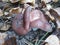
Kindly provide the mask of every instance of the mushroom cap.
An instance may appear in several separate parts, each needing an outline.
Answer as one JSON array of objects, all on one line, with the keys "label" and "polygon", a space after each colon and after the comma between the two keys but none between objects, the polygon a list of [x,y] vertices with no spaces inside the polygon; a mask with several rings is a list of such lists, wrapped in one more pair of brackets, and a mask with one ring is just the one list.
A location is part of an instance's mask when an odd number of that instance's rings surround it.
[{"label": "mushroom cap", "polygon": [[45,31],[50,32],[52,31],[52,27],[51,26],[48,22],[44,16],[44,14],[39,10],[33,10],[31,13],[31,22],[30,20],[31,23],[30,24],[32,28],[38,28]]},{"label": "mushroom cap", "polygon": [[12,21],[12,27],[15,32],[20,35],[24,35],[28,33],[30,30],[28,29],[27,31],[24,27],[23,16],[22,14],[17,14]]}]

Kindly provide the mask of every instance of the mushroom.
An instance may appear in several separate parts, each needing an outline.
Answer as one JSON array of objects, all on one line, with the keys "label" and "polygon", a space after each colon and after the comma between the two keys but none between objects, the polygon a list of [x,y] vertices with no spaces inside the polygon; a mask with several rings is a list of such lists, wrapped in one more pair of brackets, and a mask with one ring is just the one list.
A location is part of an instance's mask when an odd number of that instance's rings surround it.
[{"label": "mushroom", "polygon": [[16,33],[20,34],[18,35],[23,35],[27,34],[30,30],[30,28],[37,28],[41,29],[45,31],[51,32],[52,31],[52,27],[51,26],[45,18],[43,13],[39,10],[35,9],[34,11],[31,6],[28,6],[25,10],[23,14],[22,13],[18,14],[15,14],[17,15],[13,18],[12,23],[12,27]]},{"label": "mushroom", "polygon": [[[24,17],[23,14],[20,13],[19,14],[16,14],[15,18],[13,18],[13,20],[12,20],[12,27],[16,33],[18,33],[19,35],[24,35],[27,34],[31,30],[29,29],[29,24],[30,24],[29,16],[30,17],[31,8],[30,7],[29,8],[26,8],[26,11],[25,11],[26,13],[24,14]],[[28,15],[28,16],[26,17],[26,14]],[[29,14],[29,15],[28,14]],[[26,18],[26,19],[25,18]]]},{"label": "mushroom", "polygon": [[[52,31],[52,27],[51,26],[48,22],[44,16],[44,14],[39,10],[33,10],[31,13],[31,27],[34,28],[38,28],[48,32],[51,32]],[[36,14],[37,14],[37,15],[36,16]]]},{"label": "mushroom", "polygon": [[35,5],[35,0],[21,0],[20,3],[22,4],[26,4],[27,3],[28,4]]}]

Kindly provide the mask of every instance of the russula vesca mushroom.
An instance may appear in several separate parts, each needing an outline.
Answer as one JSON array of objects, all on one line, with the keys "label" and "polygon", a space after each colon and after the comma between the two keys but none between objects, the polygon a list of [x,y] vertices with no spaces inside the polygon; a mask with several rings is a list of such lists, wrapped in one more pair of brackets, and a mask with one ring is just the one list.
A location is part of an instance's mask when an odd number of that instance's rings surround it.
[{"label": "russula vesca mushroom", "polygon": [[[24,15],[20,13],[19,14],[16,14],[15,18],[12,20],[12,27],[16,31],[16,33],[18,33],[19,35],[24,35],[27,34],[30,30],[29,30],[29,25],[30,25],[30,18],[29,17],[30,17],[31,8],[29,7],[29,8],[26,8],[26,10]],[[26,16],[28,16],[26,17]],[[27,14],[27,15],[26,15]],[[24,19],[23,19],[24,18]]]},{"label": "russula vesca mushroom", "polygon": [[31,22],[31,27],[36,28],[42,29],[42,30],[50,32],[52,31],[51,25],[50,25],[44,16],[44,14],[39,10],[33,10],[31,13],[31,20],[34,20],[32,21]]},{"label": "russula vesca mushroom", "polygon": [[43,14],[40,10],[31,10],[33,9],[29,6],[25,9],[24,14],[19,13],[21,14],[15,14],[17,15],[13,18],[12,23],[12,27],[19,35],[23,35],[27,34],[30,30],[30,28],[37,28],[41,29],[45,31],[51,32],[52,31],[52,27],[51,26],[45,18]]}]

